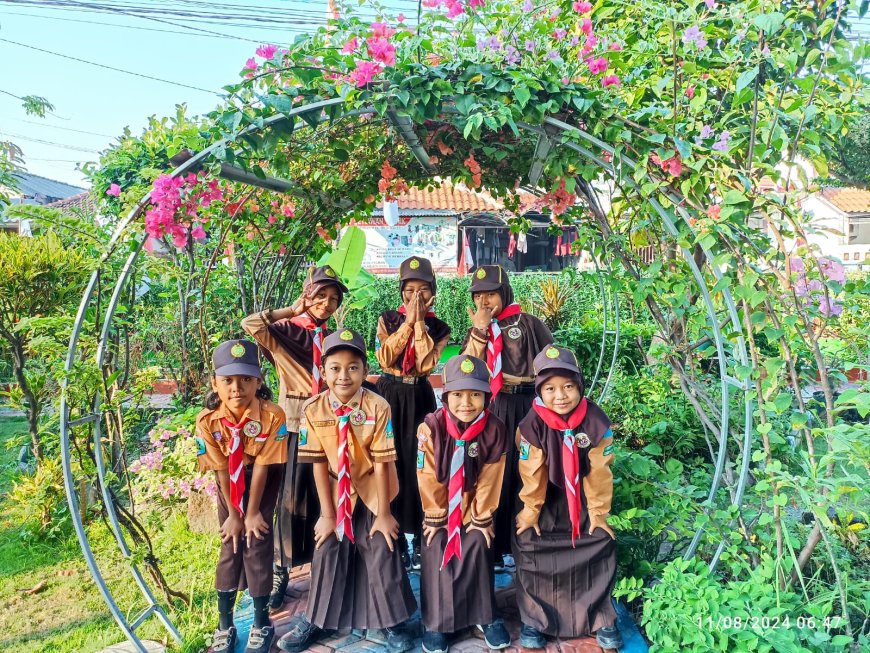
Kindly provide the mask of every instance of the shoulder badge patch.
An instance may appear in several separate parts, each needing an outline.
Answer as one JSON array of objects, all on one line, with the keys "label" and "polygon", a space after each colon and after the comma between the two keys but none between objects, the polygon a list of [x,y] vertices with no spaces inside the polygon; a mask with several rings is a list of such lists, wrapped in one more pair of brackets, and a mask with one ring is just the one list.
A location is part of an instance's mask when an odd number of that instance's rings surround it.
[{"label": "shoulder badge patch", "polygon": [[304,427],[301,427],[298,436],[298,446],[306,446],[308,438],[308,429]]},{"label": "shoulder badge patch", "polygon": [[602,455],[606,456],[611,455],[614,451],[614,446],[616,446],[612,443],[606,447],[605,448]]},{"label": "shoulder badge patch", "polygon": [[530,453],[530,443],[523,438],[521,438],[520,445],[520,460],[528,460]]},{"label": "shoulder badge patch", "polygon": [[281,441],[285,440],[288,434],[287,428],[285,423],[282,423],[278,430],[276,434],[276,441]]},{"label": "shoulder badge patch", "polygon": [[197,447],[197,456],[201,456],[206,454],[206,447],[204,439],[198,436],[195,438]]},{"label": "shoulder badge patch", "polygon": [[416,462],[416,466],[418,470],[422,470],[424,468],[425,458],[425,451],[418,449],[417,454]]},{"label": "shoulder badge patch", "polygon": [[394,433],[392,425],[392,421],[390,418],[387,423],[386,430],[386,437],[387,439],[391,439],[394,437]]}]

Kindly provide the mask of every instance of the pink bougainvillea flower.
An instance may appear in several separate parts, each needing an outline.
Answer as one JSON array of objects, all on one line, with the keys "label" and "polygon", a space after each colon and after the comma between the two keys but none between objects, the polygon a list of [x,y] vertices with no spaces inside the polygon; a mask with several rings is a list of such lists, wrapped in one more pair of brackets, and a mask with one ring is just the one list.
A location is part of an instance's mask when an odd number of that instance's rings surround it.
[{"label": "pink bougainvillea flower", "polygon": [[438,7],[441,3],[442,0],[423,0],[422,5],[428,8],[434,8]]},{"label": "pink bougainvillea flower", "polygon": [[707,8],[711,10],[715,8],[716,4],[717,4],[715,0],[704,0],[704,4],[705,4]]},{"label": "pink bougainvillea flower", "polygon": [[480,7],[482,7],[481,8],[485,6],[485,0],[469,0],[469,7],[473,9]]},{"label": "pink bougainvillea flower", "polygon": [[695,86],[691,85],[685,89],[685,95],[690,99],[694,98],[695,94]]},{"label": "pink bougainvillea flower", "polygon": [[465,13],[465,9],[459,0],[446,0],[447,4],[448,12],[447,14],[448,18],[455,18]]},{"label": "pink bougainvillea flower", "polygon": [[354,82],[357,87],[363,87],[370,83],[374,77],[382,72],[384,68],[377,62],[357,61],[357,67],[349,75],[350,79]]},{"label": "pink bougainvillea flower", "polygon": [[721,205],[711,205],[706,212],[708,217],[714,220],[718,220],[720,218],[721,210]]},{"label": "pink bougainvillea flower", "polygon": [[616,42],[612,42],[608,47],[609,50],[614,51],[619,51],[623,50],[623,46],[620,43]]},{"label": "pink bougainvillea flower", "polygon": [[395,66],[395,48],[386,38],[378,37],[369,37],[366,42],[368,51],[372,58],[388,66]]},{"label": "pink bougainvillea flower", "polygon": [[245,65],[243,69],[245,70],[256,71],[258,67],[258,65],[255,59],[252,57],[247,60]]},{"label": "pink bougainvillea flower", "polygon": [[279,48],[275,45],[268,44],[270,45],[262,45],[256,50],[255,54],[260,57],[264,59],[272,59]]},{"label": "pink bougainvillea flower", "polygon": [[598,57],[600,58],[590,60],[588,63],[588,67],[591,74],[596,75],[602,73],[607,69],[608,65],[607,60],[602,57]]},{"label": "pink bougainvillea flower", "polygon": [[593,25],[591,19],[585,18],[581,23],[580,27],[582,32],[588,36],[592,33],[593,29]]},{"label": "pink bougainvillea flower", "polygon": [[707,41],[703,37],[698,26],[692,25],[684,31],[682,38],[682,42],[687,45],[693,42],[700,51],[707,47]]},{"label": "pink bougainvillea flower", "polygon": [[206,233],[203,228],[201,224],[197,224],[191,231],[190,236],[198,241],[202,241],[206,239]]},{"label": "pink bougainvillea flower", "polygon": [[819,264],[822,274],[830,280],[839,283],[845,283],[846,279],[844,266],[839,261],[825,257],[819,258]]},{"label": "pink bougainvillea flower", "polygon": [[275,224],[275,223],[277,219],[275,215],[269,215],[267,219],[268,224],[272,225]]},{"label": "pink bougainvillea flower", "polygon": [[574,11],[582,15],[591,12],[592,8],[592,4],[589,2],[574,2],[572,6]]},{"label": "pink bougainvillea flower", "polygon": [[618,75],[609,75],[602,78],[601,82],[603,87],[616,86],[621,86],[621,81]]},{"label": "pink bougainvillea flower", "polygon": [[384,38],[388,39],[396,34],[396,30],[384,23],[375,22],[370,25],[372,32],[372,37],[377,38]]},{"label": "pink bougainvillea flower", "polygon": [[397,16],[397,20],[399,23],[403,23],[404,22],[406,18],[404,14],[402,13],[401,13]]},{"label": "pink bougainvillea flower", "polygon": [[106,191],[106,195],[116,197],[120,196],[121,190],[120,186],[116,183],[112,183]]},{"label": "pink bougainvillea flower", "polygon": [[351,54],[359,48],[359,43],[358,38],[355,36],[344,44],[341,50],[341,53],[346,55]]},{"label": "pink bougainvillea flower", "polygon": [[560,28],[556,28],[553,33],[553,38],[557,40],[561,40],[566,37],[567,31],[567,30]]}]

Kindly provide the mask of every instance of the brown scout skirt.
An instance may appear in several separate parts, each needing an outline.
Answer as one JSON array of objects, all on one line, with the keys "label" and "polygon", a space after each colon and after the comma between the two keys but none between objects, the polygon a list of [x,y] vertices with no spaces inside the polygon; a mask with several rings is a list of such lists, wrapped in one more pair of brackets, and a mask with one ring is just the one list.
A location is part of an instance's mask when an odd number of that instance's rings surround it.
[{"label": "brown scout skirt", "polygon": [[486,625],[494,622],[497,617],[492,560],[493,556],[492,549],[487,548],[484,536],[478,531],[468,532],[464,526],[461,533],[462,559],[453,558],[442,571],[441,566],[447,539],[447,529],[438,530],[430,546],[423,542],[421,549],[421,598],[422,622],[427,629],[439,633],[449,634],[474,625]]},{"label": "brown scout skirt", "polygon": [[419,493],[416,471],[417,441],[417,429],[428,414],[436,410],[436,401],[432,387],[427,379],[421,379],[417,384],[405,384],[382,375],[377,383],[378,393],[390,404],[392,425],[394,434],[397,457],[396,466],[399,485],[399,493],[391,506],[392,513],[399,523],[401,532],[410,533],[419,538],[422,528],[423,516]]},{"label": "brown scout skirt", "polygon": [[312,560],[314,549],[314,527],[320,515],[319,505],[313,473],[313,465],[297,464],[298,434],[290,432],[287,437],[288,449],[288,460],[281,480],[280,499],[275,517],[274,560],[277,565],[288,568],[308,563]]},{"label": "brown scout skirt", "polygon": [[588,534],[589,523],[584,494],[581,518],[581,535],[576,541],[576,548],[572,548],[569,513],[564,491],[549,483],[546,499],[539,517],[540,537],[531,529],[518,536],[514,535],[514,556],[516,564],[516,597],[522,621],[547,635],[568,638],[590,635],[600,628],[615,625],[616,615],[611,600],[616,570],[616,543],[603,529],[596,529],[593,535]]},{"label": "brown scout skirt", "polygon": [[[252,597],[268,596],[271,592],[272,578],[273,531],[270,529],[261,540],[253,537],[251,547],[246,546],[244,532],[240,537],[236,552],[234,554],[232,540],[222,543],[216,572],[216,590],[221,591],[241,591],[248,588]],[[268,473],[259,508],[261,514],[266,524],[271,524],[284,472],[284,465],[269,465]],[[218,522],[221,526],[230,514],[222,492],[218,489]],[[245,468],[246,488],[244,500],[247,505],[253,467],[252,464]]]},{"label": "brown scout skirt", "polygon": [[416,604],[398,547],[391,552],[383,536],[379,533],[370,539],[368,535],[374,522],[375,517],[362,501],[357,499],[352,521],[355,544],[345,537],[340,543],[335,536],[329,537],[315,553],[312,561],[309,600],[306,614],[313,624],[323,629],[334,630],[388,628],[404,622],[416,611]]}]

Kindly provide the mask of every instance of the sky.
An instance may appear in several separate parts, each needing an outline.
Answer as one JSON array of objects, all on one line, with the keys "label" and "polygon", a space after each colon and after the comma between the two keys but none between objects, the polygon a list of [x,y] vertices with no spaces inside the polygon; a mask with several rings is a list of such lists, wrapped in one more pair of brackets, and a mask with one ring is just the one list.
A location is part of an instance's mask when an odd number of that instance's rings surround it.
[{"label": "sky", "polygon": [[[27,171],[78,186],[87,186],[84,176],[77,169],[77,163],[96,159],[128,125],[135,135],[141,132],[149,115],[174,116],[176,103],[187,103],[189,116],[209,112],[219,101],[219,87],[237,80],[241,68],[260,43],[286,44],[298,34],[312,31],[325,21],[328,0],[211,0],[0,0],[0,140],[12,140],[23,149]],[[26,115],[15,96],[36,95],[47,98],[56,108],[44,119]],[[393,15],[403,12],[411,19],[416,19],[417,0],[382,0]],[[147,79],[77,61],[73,58],[162,79]],[[865,19],[855,30],[865,38],[870,37],[870,19]],[[364,3],[363,15],[374,16],[373,3]]]},{"label": "sky", "polygon": [[[86,188],[86,179],[76,168],[78,162],[95,160],[128,125],[135,135],[142,131],[149,115],[174,116],[176,104],[187,103],[189,116],[205,113],[217,105],[221,86],[238,80],[238,73],[260,43],[285,44],[325,23],[327,1],[269,0],[225,0],[206,2],[187,0],[0,0],[0,139],[15,142],[23,151],[28,172]],[[25,115],[19,99],[9,96],[42,95],[55,106],[53,113],[42,118]],[[401,11],[416,19],[417,0],[387,0],[381,3],[396,15]],[[76,61],[71,57],[163,79],[167,82],[146,79]],[[136,15],[155,10],[150,20]],[[32,48],[52,51],[64,56],[52,55]],[[201,90],[165,83],[172,82],[205,90]],[[224,35],[206,34],[198,30],[206,30]],[[365,15],[373,16],[374,9],[368,8]]]}]

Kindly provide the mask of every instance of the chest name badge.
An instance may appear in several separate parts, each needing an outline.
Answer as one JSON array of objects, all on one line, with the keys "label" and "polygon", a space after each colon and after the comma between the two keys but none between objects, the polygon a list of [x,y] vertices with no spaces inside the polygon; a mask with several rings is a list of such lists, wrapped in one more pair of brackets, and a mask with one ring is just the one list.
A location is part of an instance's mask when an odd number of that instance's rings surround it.
[{"label": "chest name badge", "polygon": [[512,339],[517,340],[521,338],[522,332],[520,328],[515,326],[508,329],[508,337]]},{"label": "chest name badge", "polygon": [[336,423],[334,419],[329,419],[331,420],[326,420],[312,421],[312,425],[315,427],[324,427],[335,426]]},{"label": "chest name badge", "polygon": [[220,442],[222,438],[222,435],[220,431],[215,431],[211,433],[215,441]]},{"label": "chest name badge", "polygon": [[466,451],[469,457],[476,458],[479,454],[479,446],[477,442],[471,442],[467,447]]},{"label": "chest name badge", "polygon": [[581,432],[581,433],[576,434],[575,439],[576,442],[579,448],[587,448],[591,445],[591,441],[589,437],[586,433]]},{"label": "chest name badge", "polygon": [[242,428],[245,435],[249,437],[255,437],[261,434],[262,430],[262,426],[260,422],[256,421],[250,421]]}]

